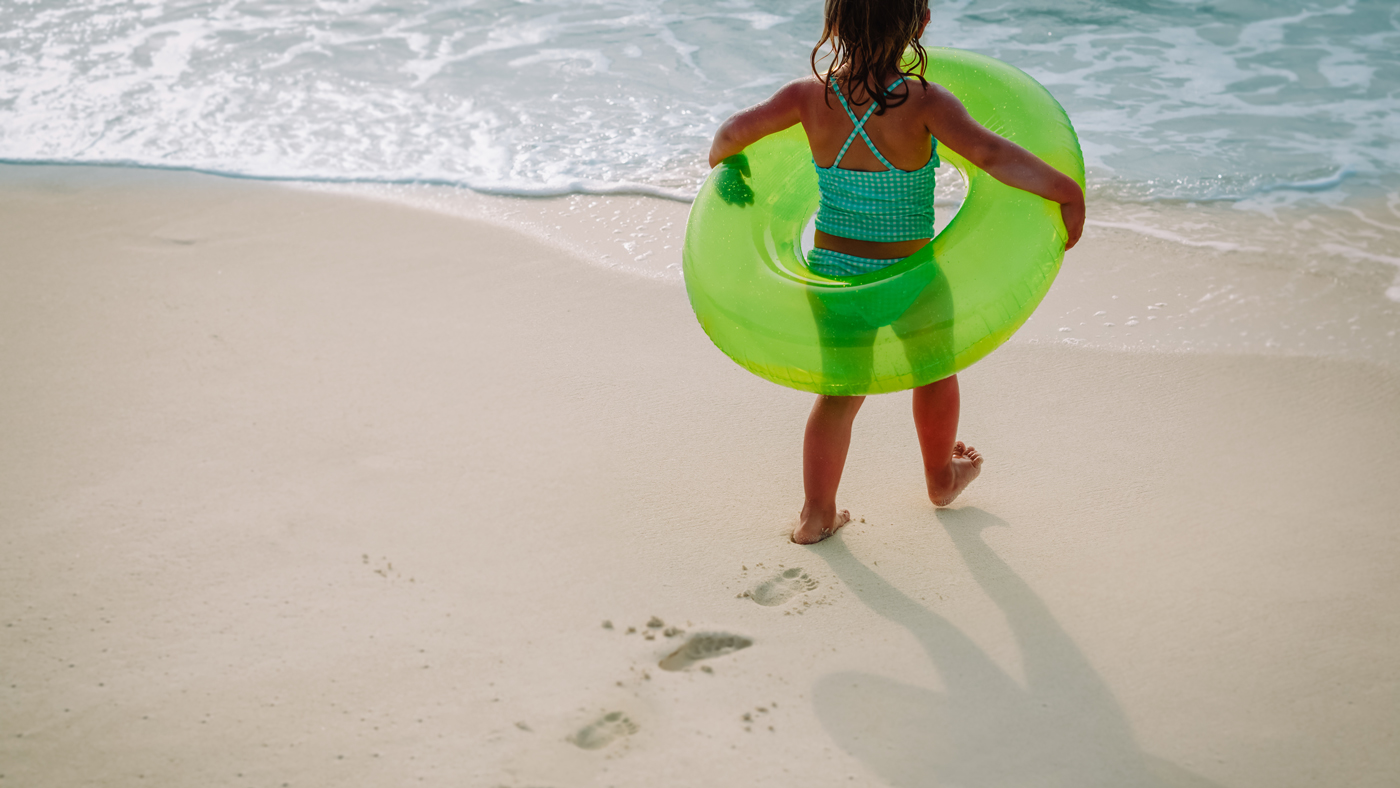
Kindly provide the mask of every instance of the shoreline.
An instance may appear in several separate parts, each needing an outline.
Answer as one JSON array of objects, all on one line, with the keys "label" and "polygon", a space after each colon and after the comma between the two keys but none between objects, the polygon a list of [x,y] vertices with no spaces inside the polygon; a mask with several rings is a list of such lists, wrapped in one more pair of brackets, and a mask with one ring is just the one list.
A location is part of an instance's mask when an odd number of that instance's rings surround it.
[{"label": "shoreline", "polygon": [[[1128,352],[1193,352],[1353,359],[1400,368],[1400,301],[1390,297],[1400,293],[1400,223],[1391,239],[1386,228],[1337,208],[1335,235],[1369,236],[1379,252],[1335,244],[1298,266],[1280,262],[1298,242],[1283,234],[1270,249],[1225,241],[1232,222],[1256,233],[1287,219],[1223,205],[1165,204],[1132,206],[1091,204],[1091,217],[1080,245],[1069,252],[1054,286],[1028,322],[1009,340],[1010,344],[1059,344]],[[358,197],[479,221],[527,234],[604,270],[681,286],[681,244],[689,205],[654,198],[581,195],[548,199],[487,196],[441,187],[316,186],[313,191]],[[1208,239],[1194,242],[1182,234],[1210,226]],[[957,209],[939,213],[942,228]]]},{"label": "shoreline", "polygon": [[[1058,344],[1126,352],[1193,352],[1353,359],[1400,368],[1400,216],[1394,226],[1372,217],[1396,211],[1394,200],[1333,206],[1327,232],[1285,203],[1272,206],[1176,202],[1130,205],[1093,202],[1082,243],[1070,252],[1048,296],[1008,344]],[[500,196],[446,186],[267,181],[186,171],[79,165],[0,165],[0,188],[46,179],[78,185],[88,182],[205,183],[223,182],[349,197],[479,222],[526,235],[573,259],[613,273],[681,286],[681,244],[690,203],[642,195]],[[1230,240],[1233,226],[1246,236],[1279,230],[1267,248]],[[954,204],[940,208],[940,228],[957,212]],[[1200,241],[1185,236],[1192,232],[1205,233]]]},{"label": "shoreline", "polygon": [[[0,476],[0,621],[9,680],[0,686],[0,772],[16,784],[388,785],[406,782],[500,785],[925,784],[927,780],[1013,785],[1038,779],[1142,786],[1387,785],[1400,778],[1397,581],[1400,370],[1391,361],[1260,354],[1123,352],[1013,341],[963,374],[963,435],[989,458],[982,475],[951,509],[934,510],[923,497],[906,394],[870,398],[860,418],[841,501],[857,521],[820,546],[798,548],[782,538],[800,500],[800,440],[810,396],[770,385],[735,367],[705,339],[676,283],[613,273],[497,224],[305,190],[195,176],[35,172],[28,183],[0,185],[0,226],[14,251],[0,260]],[[1048,318],[1153,293],[1168,277],[1128,291],[1110,245],[1073,256],[1041,310]],[[751,645],[670,672],[659,665],[689,637],[747,638]],[[1138,264],[1157,246],[1128,246]]]}]

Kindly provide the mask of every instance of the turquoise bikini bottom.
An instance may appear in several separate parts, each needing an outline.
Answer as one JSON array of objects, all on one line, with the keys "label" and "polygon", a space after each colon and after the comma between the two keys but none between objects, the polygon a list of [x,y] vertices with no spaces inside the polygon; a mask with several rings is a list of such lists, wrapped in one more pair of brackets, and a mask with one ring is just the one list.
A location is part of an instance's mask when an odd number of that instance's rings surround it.
[{"label": "turquoise bikini bottom", "polygon": [[[867,324],[871,330],[896,323],[929,288],[920,289],[907,287],[877,287],[866,287],[860,296],[844,295],[837,297],[828,292],[815,291],[809,295],[809,300],[825,314],[842,317],[848,330],[853,322]],[[806,264],[808,269],[821,276],[849,278],[876,272],[901,262],[903,259],[870,259],[814,247],[807,254]],[[946,294],[946,286],[934,267],[929,270],[932,287],[936,290],[941,285]]]},{"label": "turquoise bikini bottom", "polygon": [[824,249],[814,248],[807,252],[807,267],[812,271],[824,276],[836,276],[847,277],[870,273],[883,269],[900,261],[900,259],[869,259]]}]

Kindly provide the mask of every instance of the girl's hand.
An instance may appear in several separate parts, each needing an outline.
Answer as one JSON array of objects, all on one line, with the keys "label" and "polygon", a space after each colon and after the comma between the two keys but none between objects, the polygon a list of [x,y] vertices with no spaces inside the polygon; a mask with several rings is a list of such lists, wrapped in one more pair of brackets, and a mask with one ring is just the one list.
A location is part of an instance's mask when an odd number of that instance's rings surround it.
[{"label": "girl's hand", "polygon": [[1076,245],[1082,234],[1085,218],[1085,204],[1083,191],[1073,179],[1055,169],[1027,150],[987,129],[973,119],[959,100],[944,88],[931,84],[922,103],[926,126],[938,141],[1003,183],[1032,193],[1059,204],[1066,232],[1066,250]]},{"label": "girl's hand", "polygon": [[1074,247],[1082,235],[1086,212],[1085,203],[1081,195],[1079,199],[1061,204],[1061,213],[1067,234],[1065,249],[1070,249]]},{"label": "girl's hand", "polygon": [[744,179],[752,174],[746,154],[739,153],[730,156],[721,161],[716,177],[717,194],[728,204],[742,207],[754,204],[754,193],[751,187]]}]

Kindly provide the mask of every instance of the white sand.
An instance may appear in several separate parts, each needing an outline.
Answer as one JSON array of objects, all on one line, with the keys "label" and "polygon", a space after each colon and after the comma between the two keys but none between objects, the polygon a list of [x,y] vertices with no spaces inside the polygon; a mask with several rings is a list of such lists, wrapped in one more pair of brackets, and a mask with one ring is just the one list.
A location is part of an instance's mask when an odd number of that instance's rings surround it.
[{"label": "white sand", "polygon": [[[984,474],[952,509],[936,511],[923,498],[906,394],[870,399],[859,420],[842,502],[863,520],[813,549],[788,544],[783,535],[800,503],[799,439],[810,397],[766,383],[737,368],[707,342],[678,287],[576,263],[557,247],[488,224],[335,196],[185,174],[0,167],[0,667],[0,786],[695,786],[736,785],[1391,786],[1400,781],[1400,484],[1400,375],[1391,366],[1313,358],[1127,353],[1012,343],[962,375],[964,435],[989,457]],[[700,632],[751,638],[752,646],[666,672],[657,663]],[[652,615],[686,633],[643,638]],[[1110,235],[1081,259],[1111,258]]]}]

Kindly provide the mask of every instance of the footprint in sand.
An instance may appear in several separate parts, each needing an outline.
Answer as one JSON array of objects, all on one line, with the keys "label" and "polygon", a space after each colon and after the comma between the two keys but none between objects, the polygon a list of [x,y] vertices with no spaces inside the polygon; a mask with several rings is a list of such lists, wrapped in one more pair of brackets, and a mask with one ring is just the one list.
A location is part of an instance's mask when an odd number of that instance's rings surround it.
[{"label": "footprint in sand", "polygon": [[748,592],[748,596],[762,606],[775,606],[783,604],[799,594],[816,589],[818,582],[800,568],[791,568],[779,573],[759,584]]},{"label": "footprint in sand", "polygon": [[639,727],[621,712],[609,712],[580,729],[568,738],[570,742],[583,749],[592,750],[601,749],[616,740],[637,732]]},{"label": "footprint in sand", "polygon": [[753,641],[746,637],[724,633],[700,633],[692,636],[677,650],[660,661],[658,666],[667,671],[679,671],[699,661],[725,655],[751,646]]}]

